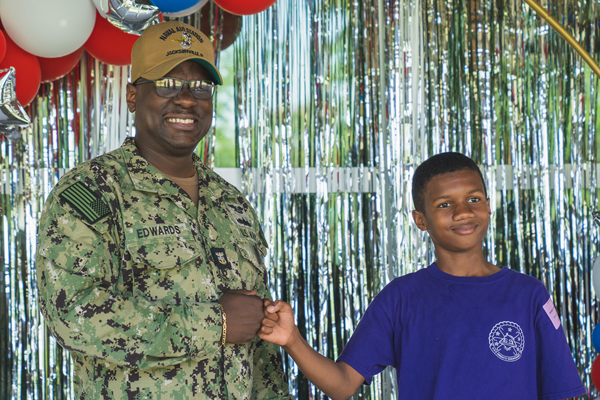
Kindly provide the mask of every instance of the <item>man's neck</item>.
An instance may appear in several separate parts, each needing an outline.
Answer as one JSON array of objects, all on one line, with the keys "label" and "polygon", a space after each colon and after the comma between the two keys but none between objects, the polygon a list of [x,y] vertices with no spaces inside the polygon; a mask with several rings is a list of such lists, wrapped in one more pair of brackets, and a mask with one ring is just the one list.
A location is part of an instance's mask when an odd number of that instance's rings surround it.
[{"label": "man's neck", "polygon": [[164,174],[170,176],[184,178],[194,176],[196,169],[192,157],[192,153],[186,153],[179,155],[174,155],[168,156],[156,151],[152,148],[134,140],[136,146],[145,160]]}]

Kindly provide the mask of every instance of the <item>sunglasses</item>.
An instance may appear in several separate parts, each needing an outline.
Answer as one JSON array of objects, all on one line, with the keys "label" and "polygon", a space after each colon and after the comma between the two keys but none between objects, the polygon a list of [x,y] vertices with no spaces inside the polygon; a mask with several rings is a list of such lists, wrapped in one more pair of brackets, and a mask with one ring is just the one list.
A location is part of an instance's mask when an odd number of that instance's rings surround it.
[{"label": "sunglasses", "polygon": [[185,80],[176,78],[164,77],[159,79],[153,80],[139,79],[133,84],[136,85],[153,82],[154,84],[157,95],[164,98],[174,98],[179,94],[184,84],[188,84],[190,92],[191,92],[194,98],[201,100],[206,100],[211,99],[215,91],[215,83],[203,80]]}]

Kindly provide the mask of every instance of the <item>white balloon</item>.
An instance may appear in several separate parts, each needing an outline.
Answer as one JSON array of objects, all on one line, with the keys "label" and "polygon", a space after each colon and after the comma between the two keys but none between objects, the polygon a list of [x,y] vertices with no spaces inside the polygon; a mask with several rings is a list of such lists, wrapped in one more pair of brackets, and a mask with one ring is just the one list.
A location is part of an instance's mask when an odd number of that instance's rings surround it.
[{"label": "white balloon", "polygon": [[597,257],[594,263],[592,274],[592,281],[596,297],[600,299],[600,257]]},{"label": "white balloon", "polygon": [[162,14],[165,16],[170,17],[181,17],[189,15],[199,10],[205,5],[207,4],[209,0],[200,0],[197,4],[187,9],[176,12],[170,13],[163,12]]},{"label": "white balloon", "polygon": [[91,0],[102,17],[106,18],[108,13],[110,12],[109,5],[109,0]]},{"label": "white balloon", "polygon": [[72,53],[82,47],[89,37],[94,27],[96,12],[94,5],[88,0],[5,0],[0,2],[0,18],[9,37],[20,47],[31,54],[42,57],[51,58],[61,57]]}]

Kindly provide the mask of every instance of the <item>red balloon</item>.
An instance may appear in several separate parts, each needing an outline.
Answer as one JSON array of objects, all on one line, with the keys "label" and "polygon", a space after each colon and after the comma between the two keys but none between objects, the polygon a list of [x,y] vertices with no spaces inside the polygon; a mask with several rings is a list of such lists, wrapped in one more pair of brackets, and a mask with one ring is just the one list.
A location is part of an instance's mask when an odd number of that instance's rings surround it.
[{"label": "red balloon", "polygon": [[9,69],[11,66],[15,68],[15,88],[18,101],[24,107],[30,103],[36,96],[41,82],[41,71],[39,62],[37,57],[25,51],[15,44],[5,32],[3,32],[6,40],[6,54],[0,65],[0,69]]},{"label": "red balloon", "polygon": [[591,375],[592,381],[597,390],[600,390],[600,355],[598,355],[593,362],[591,370]]},{"label": "red balloon", "polygon": [[1,30],[0,33],[0,62],[3,60],[6,54],[6,41],[5,36]]},{"label": "red balloon", "polygon": [[70,54],[61,57],[53,58],[38,57],[41,69],[41,82],[50,82],[63,77],[73,69],[80,60],[84,50],[82,46],[81,48]]},{"label": "red balloon", "polygon": [[95,58],[104,63],[120,66],[131,65],[131,52],[133,45],[139,36],[126,33],[111,24],[108,20],[104,18],[97,12],[95,25],[90,37],[84,45],[84,49]]},{"label": "red balloon", "polygon": [[270,7],[277,0],[256,0],[250,1],[228,0],[213,0],[219,7],[232,14],[241,15],[249,15],[258,13],[263,11]]}]

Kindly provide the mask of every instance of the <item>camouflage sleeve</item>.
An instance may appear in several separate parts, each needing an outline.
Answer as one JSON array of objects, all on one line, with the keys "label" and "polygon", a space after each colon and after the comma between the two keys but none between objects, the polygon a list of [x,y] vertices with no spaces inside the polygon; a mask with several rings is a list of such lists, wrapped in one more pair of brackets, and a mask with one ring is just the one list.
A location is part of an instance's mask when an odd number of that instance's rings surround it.
[{"label": "camouflage sleeve", "polygon": [[256,344],[254,356],[253,387],[252,399],[262,400],[273,399],[293,399],[290,396],[286,376],[283,371],[283,365],[281,351],[279,346],[256,338]]},{"label": "camouflage sleeve", "polygon": [[173,365],[191,358],[199,360],[209,357],[218,351],[222,327],[220,309],[217,303],[189,304],[175,305],[122,295],[116,290],[121,266],[121,255],[115,240],[111,235],[110,217],[93,224],[84,221],[71,209],[60,204],[59,197],[52,193],[46,205],[39,224],[36,266],[40,300],[47,324],[60,344],[67,349],[116,364],[142,369]]},{"label": "camouflage sleeve", "polygon": [[[279,346],[262,340],[255,336],[255,341],[256,345],[254,350],[253,389],[252,398],[257,400],[276,399],[290,399],[287,378],[283,370],[283,364],[281,351]],[[258,288],[258,295],[262,298],[271,298],[268,288],[268,281],[266,272],[264,272]]]}]

